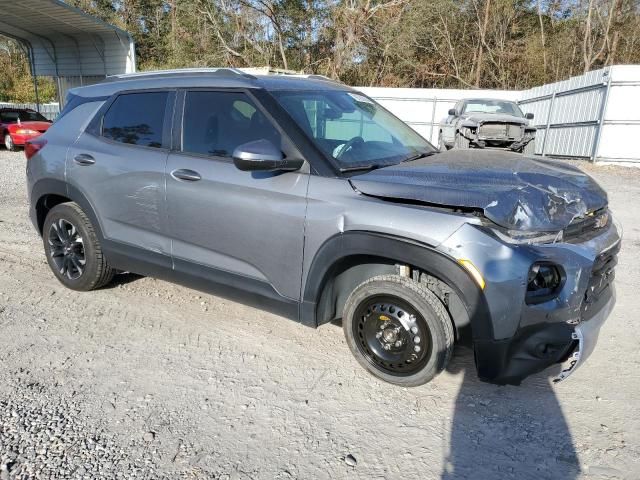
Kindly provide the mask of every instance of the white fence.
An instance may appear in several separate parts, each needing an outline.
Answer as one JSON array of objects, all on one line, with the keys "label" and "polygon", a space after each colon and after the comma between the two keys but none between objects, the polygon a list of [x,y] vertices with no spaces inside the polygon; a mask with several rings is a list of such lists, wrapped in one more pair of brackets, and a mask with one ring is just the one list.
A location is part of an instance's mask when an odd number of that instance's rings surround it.
[{"label": "white fence", "polygon": [[[500,98],[517,101],[525,112],[534,113],[534,123],[538,130],[535,145],[535,153],[539,155],[566,158],[583,158],[595,161],[640,162],[640,149],[637,142],[640,137],[640,65],[622,65],[604,68],[562,81],[522,91],[358,87],[365,93],[378,101],[433,143],[437,144],[440,123],[458,100],[471,97]],[[46,117],[54,121],[59,111],[59,104],[42,104],[39,111]],[[36,109],[35,104],[0,104],[0,108],[10,106]]]},{"label": "white fence", "polygon": [[535,150],[537,155],[567,158],[585,158],[594,161],[640,162],[640,150],[635,139],[640,138],[640,65],[623,65],[609,67],[565,80],[522,91],[486,90],[463,90],[371,88],[363,87],[359,89],[381,103],[433,143],[437,143],[439,125],[450,108],[460,99],[475,97],[501,98],[518,101],[524,111],[534,113],[534,123],[538,130],[536,138]]}]

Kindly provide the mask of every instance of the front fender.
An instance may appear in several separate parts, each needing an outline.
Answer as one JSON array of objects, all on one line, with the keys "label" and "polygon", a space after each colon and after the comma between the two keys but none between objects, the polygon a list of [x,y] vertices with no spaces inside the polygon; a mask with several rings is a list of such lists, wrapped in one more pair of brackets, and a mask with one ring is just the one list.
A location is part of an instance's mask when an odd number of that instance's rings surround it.
[{"label": "front fender", "polygon": [[360,231],[350,231],[332,236],[320,247],[311,264],[304,289],[300,314],[302,322],[308,325],[318,325],[316,309],[321,294],[325,285],[341,262],[351,257],[364,256],[388,259],[398,263],[409,264],[438,278],[449,285],[459,297],[470,319],[473,339],[493,339],[493,329],[487,303],[482,291],[464,268],[453,259],[429,246],[412,240],[374,232]]}]

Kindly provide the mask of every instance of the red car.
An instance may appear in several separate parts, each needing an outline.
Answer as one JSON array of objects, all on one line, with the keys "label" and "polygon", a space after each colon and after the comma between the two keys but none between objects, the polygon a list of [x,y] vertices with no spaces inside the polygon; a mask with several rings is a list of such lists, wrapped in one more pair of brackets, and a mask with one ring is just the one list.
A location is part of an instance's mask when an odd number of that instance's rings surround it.
[{"label": "red car", "polygon": [[0,134],[5,146],[7,150],[14,151],[19,147],[23,147],[27,141],[40,135],[46,131],[50,126],[52,122],[47,119],[39,113],[30,109],[20,109],[2,108],[0,111]]}]

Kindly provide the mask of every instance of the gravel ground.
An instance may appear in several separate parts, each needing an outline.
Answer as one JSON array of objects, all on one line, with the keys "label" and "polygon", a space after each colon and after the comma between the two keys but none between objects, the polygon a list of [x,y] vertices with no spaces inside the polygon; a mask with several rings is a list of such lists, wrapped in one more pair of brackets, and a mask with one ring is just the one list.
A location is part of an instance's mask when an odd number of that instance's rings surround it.
[{"label": "gravel ground", "polygon": [[313,479],[334,478],[553,479],[640,478],[640,417],[638,410],[640,356],[638,342],[640,224],[635,215],[640,192],[640,170],[582,165],[610,191],[612,208],[625,229],[625,241],[617,273],[618,305],[602,332],[598,348],[587,364],[566,382],[552,387],[544,374],[529,379],[520,387],[498,387],[477,382],[469,350],[457,349],[450,369],[430,384],[412,390],[381,383],[366,374],[351,357],[339,327],[331,324],[316,331],[264,312],[150,278],[121,274],[111,287],[84,294],[64,289],[47,269],[40,240],[27,219],[23,154],[2,151],[0,185],[0,480],[23,478],[154,478]]}]

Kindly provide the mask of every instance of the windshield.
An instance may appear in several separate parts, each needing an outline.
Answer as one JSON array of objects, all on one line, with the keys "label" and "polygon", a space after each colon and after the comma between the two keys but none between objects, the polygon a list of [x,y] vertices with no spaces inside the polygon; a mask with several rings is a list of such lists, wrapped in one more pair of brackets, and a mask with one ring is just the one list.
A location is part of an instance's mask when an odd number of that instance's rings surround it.
[{"label": "windshield", "polygon": [[486,113],[505,114],[520,117],[524,117],[523,113],[517,105],[513,102],[497,100],[469,100],[464,103],[463,113]]},{"label": "windshield", "polygon": [[20,110],[10,111],[4,111],[0,112],[0,121],[6,122],[10,123],[18,121],[18,118],[21,122],[32,121],[42,121],[49,122],[46,118],[40,114],[34,111]]},{"label": "windshield", "polygon": [[418,156],[436,151],[431,145],[415,131],[364,95],[355,92],[335,91],[277,91],[272,93],[285,109],[309,136],[323,153],[334,160],[342,170],[368,166],[373,167],[391,165]]}]

